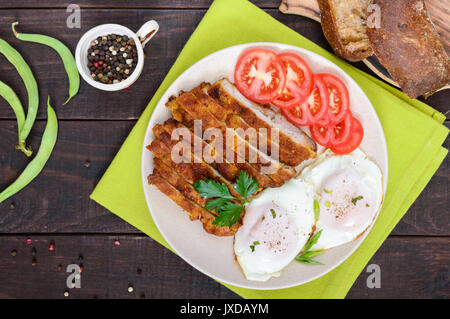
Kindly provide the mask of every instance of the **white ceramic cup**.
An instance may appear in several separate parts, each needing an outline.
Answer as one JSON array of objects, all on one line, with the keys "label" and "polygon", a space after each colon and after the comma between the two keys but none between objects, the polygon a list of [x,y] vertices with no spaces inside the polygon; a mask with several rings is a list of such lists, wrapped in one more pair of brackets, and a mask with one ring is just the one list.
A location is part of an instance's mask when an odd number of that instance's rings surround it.
[{"label": "white ceramic cup", "polygon": [[[159,29],[159,25],[156,21],[152,20],[145,23],[136,33],[124,26],[116,24],[106,24],[100,25],[89,30],[82,36],[77,45],[75,55],[77,67],[79,72],[85,81],[89,83],[92,86],[105,91],[115,91],[124,89],[132,85],[138,78],[143,70],[144,60],[144,53],[143,49],[152,37],[156,34]],[[88,67],[88,50],[93,40],[100,36],[105,36],[111,34],[125,35],[134,39],[137,48],[138,62],[135,69],[127,79],[115,84],[105,84],[94,80]]]}]

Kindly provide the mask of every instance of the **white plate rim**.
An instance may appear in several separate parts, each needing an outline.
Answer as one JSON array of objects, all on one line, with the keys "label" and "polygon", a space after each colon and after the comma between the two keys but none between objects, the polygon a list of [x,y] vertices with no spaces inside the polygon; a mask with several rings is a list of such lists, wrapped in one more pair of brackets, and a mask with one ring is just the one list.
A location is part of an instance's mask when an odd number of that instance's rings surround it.
[{"label": "white plate rim", "polygon": [[[154,222],[160,233],[175,253],[191,266],[215,280],[232,286],[249,289],[260,290],[275,290],[291,288],[305,284],[321,277],[332,271],[339,266],[353,254],[362,244],[374,226],[383,207],[388,181],[388,174],[389,170],[387,144],[383,129],[380,121],[375,109],[367,96],[353,78],[337,65],[324,57],[312,51],[299,47],[282,43],[272,42],[252,42],[250,43],[240,44],[224,48],[214,52],[204,57],[188,68],[174,80],[156,104],[149,121],[144,138],[141,159],[141,166],[142,184],[146,200],[147,206]],[[176,248],[168,237],[160,227],[150,206],[149,194],[146,190],[147,182],[147,174],[144,163],[145,152],[148,151],[146,147],[149,143],[148,138],[152,133],[152,128],[150,125],[154,112],[163,99],[168,100],[167,92],[173,87],[177,85],[184,75],[196,68],[205,60],[216,54],[220,54],[228,50],[242,50],[252,47],[258,47],[271,48],[276,51],[280,51],[279,46],[286,47],[281,51],[301,51],[306,54],[312,55],[319,59],[325,60],[333,65],[348,77],[350,81],[354,82],[366,101],[365,102],[375,114],[377,130],[380,132],[384,143],[381,147],[384,149],[384,154],[385,172],[383,175],[383,200],[377,212],[372,223],[364,233],[363,235],[356,239],[360,242],[345,254],[336,264],[329,268],[306,280],[296,282],[286,285],[270,287],[260,287],[251,285],[252,281],[247,281],[249,285],[235,283],[222,279],[218,276],[210,272],[205,270],[194,261],[189,259],[180,251]]]}]

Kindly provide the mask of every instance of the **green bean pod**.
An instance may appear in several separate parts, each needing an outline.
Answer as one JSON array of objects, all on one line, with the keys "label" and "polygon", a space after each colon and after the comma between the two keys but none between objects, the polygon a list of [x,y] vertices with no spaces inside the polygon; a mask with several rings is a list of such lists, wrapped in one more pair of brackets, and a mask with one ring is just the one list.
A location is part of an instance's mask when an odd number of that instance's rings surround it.
[{"label": "green bean pod", "polygon": [[8,85],[1,81],[0,82],[0,96],[2,96],[9,104],[13,110],[15,114],[17,120],[19,137],[19,144],[24,143],[26,142],[20,138],[20,130],[22,129],[26,119],[24,110],[22,105],[19,99],[15,93]]},{"label": "green bean pod", "polygon": [[21,40],[29,42],[33,42],[42,44],[46,45],[50,47],[58,53],[62,60],[67,74],[69,79],[69,96],[64,104],[67,104],[78,92],[80,84],[80,78],[76,64],[75,60],[70,50],[60,41],[54,38],[45,35],[37,34],[28,34],[20,33],[16,32],[15,27],[19,22],[13,22],[12,25],[12,29],[16,37]]},{"label": "green bean pod", "polygon": [[56,143],[58,131],[58,123],[56,114],[50,104],[50,98],[48,97],[47,106],[48,117],[46,127],[42,137],[41,144],[37,154],[31,162],[27,166],[20,176],[8,187],[4,191],[0,193],[0,203],[9,198],[21,190],[37,177],[44,167],[50,156]]},{"label": "green bean pod", "polygon": [[24,124],[20,131],[20,141],[22,141],[16,148],[24,152],[27,156],[31,156],[32,153],[30,149],[26,147],[26,143],[25,142],[34,124],[38,110],[39,100],[39,95],[37,83],[30,68],[19,52],[2,39],[0,39],[0,53],[4,55],[11,64],[15,67],[22,79],[26,87],[28,94],[28,109],[26,119]]}]

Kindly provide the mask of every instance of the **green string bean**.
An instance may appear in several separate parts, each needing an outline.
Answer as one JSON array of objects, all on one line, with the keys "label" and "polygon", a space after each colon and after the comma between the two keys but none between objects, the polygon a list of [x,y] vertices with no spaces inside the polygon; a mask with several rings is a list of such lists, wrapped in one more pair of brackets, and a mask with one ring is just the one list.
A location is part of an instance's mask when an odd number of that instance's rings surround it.
[{"label": "green string bean", "polygon": [[50,104],[50,96],[47,101],[47,107],[48,117],[46,127],[42,137],[41,144],[37,154],[31,162],[27,166],[20,176],[8,187],[4,191],[0,193],[0,203],[17,193],[29,184],[42,171],[51,154],[56,143],[58,131],[58,123],[56,114]]},{"label": "green string bean", "polygon": [[55,50],[58,53],[62,60],[67,74],[69,79],[69,96],[64,104],[67,104],[71,98],[75,96],[78,92],[80,84],[80,78],[76,64],[75,60],[70,50],[60,41],[54,38],[45,35],[37,34],[28,34],[20,33],[16,32],[15,27],[19,22],[13,22],[12,25],[12,29],[16,37],[21,40],[29,42],[33,42],[43,44],[48,46]]},{"label": "green string bean", "polygon": [[27,156],[31,156],[32,153],[30,149],[26,147],[26,140],[32,128],[36,118],[39,102],[39,95],[37,83],[30,68],[18,51],[1,38],[0,41],[0,53],[4,55],[9,62],[16,68],[24,83],[28,93],[28,109],[26,119],[19,133],[19,144],[16,148],[24,152]]},{"label": "green string bean", "polygon": [[19,138],[19,144],[21,143],[20,136],[20,130],[22,129],[26,119],[24,110],[22,105],[19,99],[15,93],[8,85],[1,81],[0,82],[0,96],[2,96],[9,104],[13,110],[17,119]]}]

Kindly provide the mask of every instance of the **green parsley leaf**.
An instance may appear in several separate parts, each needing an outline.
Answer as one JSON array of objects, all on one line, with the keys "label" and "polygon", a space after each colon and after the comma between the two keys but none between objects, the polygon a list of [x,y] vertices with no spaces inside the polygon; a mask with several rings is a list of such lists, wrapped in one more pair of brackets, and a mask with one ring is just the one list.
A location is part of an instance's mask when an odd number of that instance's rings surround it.
[{"label": "green parsley leaf", "polygon": [[331,190],[323,189],[324,192],[328,194],[332,194],[334,192]]},{"label": "green parsley leaf", "polygon": [[356,205],[357,201],[361,200],[362,198],[363,200],[363,196],[359,195],[361,196],[358,196],[354,198],[351,199],[353,200],[351,200],[354,205]]},{"label": "green parsley leaf", "polygon": [[323,263],[321,263],[321,262],[306,258],[296,257],[296,260],[299,262],[311,265],[323,265]]},{"label": "green parsley leaf", "polygon": [[257,180],[250,177],[245,171],[241,170],[235,186],[235,188],[236,192],[240,194],[245,199],[246,199],[251,195],[255,193],[258,189],[259,188]]},{"label": "green parsley leaf", "polygon": [[305,253],[304,253],[300,256],[303,258],[312,258],[322,254],[324,252],[321,250],[317,251],[309,251]]},{"label": "green parsley leaf", "polygon": [[309,240],[305,246],[305,247],[303,251],[304,253],[309,251],[312,247],[315,243],[316,244],[321,235],[323,231],[323,229],[321,229],[321,230],[313,235]]},{"label": "green parsley leaf", "polygon": [[229,190],[225,184],[216,182],[216,181],[210,179],[207,179],[203,180],[199,180],[195,182],[194,182],[193,186],[202,197],[207,198],[211,198],[218,197],[226,199],[234,199],[234,197],[230,194]]},{"label": "green parsley leaf", "polygon": [[[258,190],[258,183],[256,179],[252,179],[246,172],[241,171],[235,186],[236,191],[244,198],[239,198],[232,196],[228,188],[224,183],[220,183],[210,179],[200,180],[196,181],[193,185],[196,190],[203,198],[210,199],[205,205],[205,209],[210,210],[215,210],[218,215],[213,222],[213,225],[220,226],[226,226],[231,227],[238,222],[244,208],[243,204],[248,202],[248,197],[253,194]],[[240,204],[234,203],[240,200]]]},{"label": "green parsley leaf", "polygon": [[258,245],[260,245],[260,242],[259,241],[255,241],[252,243],[254,244],[249,246],[253,253],[255,251],[255,247]]},{"label": "green parsley leaf", "polygon": [[310,251],[310,250],[318,240],[323,230],[320,230],[320,231],[314,234],[309,240],[305,246],[305,247],[301,255],[297,256],[296,259],[299,262],[311,265],[321,265],[323,264],[310,258],[312,258],[319,255],[323,253],[323,251],[322,250],[314,251]]},{"label": "green parsley leaf", "polygon": [[325,204],[326,207],[331,207],[331,204],[328,200]]},{"label": "green parsley leaf", "polygon": [[316,200],[314,200],[314,214],[315,220],[318,220],[320,216],[320,209],[319,202]]},{"label": "green parsley leaf", "polygon": [[216,198],[208,201],[205,206],[205,209],[210,210],[210,211],[215,210],[218,212],[222,209],[223,205],[229,200],[225,198]]},{"label": "green parsley leaf", "polygon": [[243,205],[233,203],[228,201],[221,208],[220,212],[218,212],[218,215],[212,223],[213,225],[220,226],[226,226],[231,227],[236,223],[238,222],[241,214],[243,210]]}]

